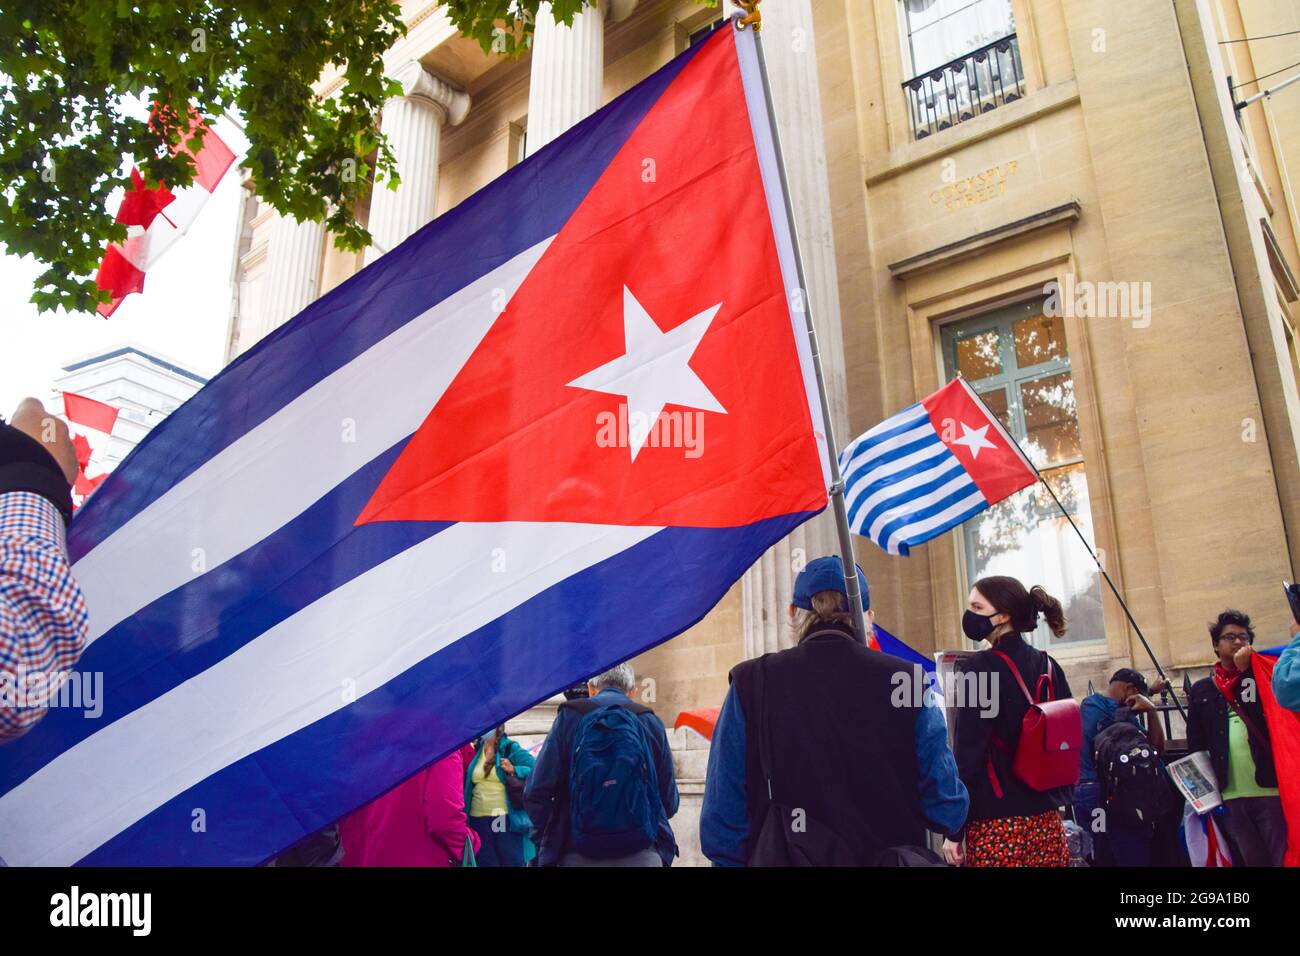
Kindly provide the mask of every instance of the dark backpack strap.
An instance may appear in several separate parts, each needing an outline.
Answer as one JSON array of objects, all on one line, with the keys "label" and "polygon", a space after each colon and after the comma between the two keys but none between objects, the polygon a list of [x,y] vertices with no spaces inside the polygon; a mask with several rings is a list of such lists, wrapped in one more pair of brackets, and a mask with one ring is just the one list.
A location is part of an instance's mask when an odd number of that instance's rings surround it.
[{"label": "dark backpack strap", "polygon": [[618,706],[640,715],[654,712],[652,708],[629,699],[602,701],[592,697],[567,700],[560,704],[560,708],[569,709],[582,716],[590,713],[604,706]]}]

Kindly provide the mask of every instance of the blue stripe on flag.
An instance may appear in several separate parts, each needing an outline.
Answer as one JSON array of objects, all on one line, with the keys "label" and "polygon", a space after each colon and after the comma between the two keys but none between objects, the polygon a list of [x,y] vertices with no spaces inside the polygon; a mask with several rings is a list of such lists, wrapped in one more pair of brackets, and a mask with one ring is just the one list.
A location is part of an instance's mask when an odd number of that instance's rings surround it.
[{"label": "blue stripe on flag", "polygon": [[917,404],[881,424],[891,426],[878,432],[874,429],[856,440],[840,454],[841,471],[854,470],[857,465],[856,459],[885,442],[909,431],[929,420],[925,414],[916,415],[913,411],[922,407]]},{"label": "blue stripe on flag", "polygon": [[[812,515],[787,515],[735,529],[668,529],[565,580],[420,663],[358,701],[223,769],[159,807],[79,862],[86,865],[249,865],[258,863],[381,794],[376,781],[402,780],[498,722],[502,714],[519,713],[571,684],[575,672],[593,673],[646,650],[697,623],[766,549]],[[192,832],[195,808],[209,808],[206,833]],[[647,601],[643,582],[657,581],[653,600]],[[239,811],[216,819],[210,808]]]},{"label": "blue stripe on flag", "polygon": [[864,481],[870,483],[900,472],[899,466],[902,461],[910,456],[918,456],[918,461],[925,460],[944,454],[950,454],[936,433],[930,430],[927,434],[907,444],[891,450],[886,456],[873,460],[863,468],[847,472],[846,491],[850,481],[852,485],[852,489],[855,493]]},{"label": "blue stripe on flag", "polygon": [[[860,497],[849,509],[850,526],[857,533],[865,535],[882,513],[907,501],[921,497],[936,490],[964,470],[960,462],[945,449],[945,455],[920,463],[877,484],[870,486],[870,493]],[[875,503],[860,521],[856,515],[878,491],[886,490],[906,479],[930,471],[937,471],[934,478],[907,488],[900,489]]]},{"label": "blue stripe on flag", "polygon": [[52,708],[33,731],[4,748],[0,769],[0,794],[6,793],[70,747],[223,660],[271,628],[353,578],[452,525],[446,522],[391,522],[354,526],[353,521],[405,445],[405,440],[372,461],[292,521],[245,552],[185,584],[114,627],[87,649],[76,669],[83,674],[103,673],[103,682],[114,689],[103,701],[103,715],[88,721],[77,708]]},{"label": "blue stripe on flag", "polygon": [[930,540],[963,523],[986,509],[988,505],[986,501],[981,500],[973,505],[968,509],[932,529],[908,537],[898,542],[897,546],[900,554],[907,557],[912,547]]},{"label": "blue stripe on flag", "polygon": [[[910,511],[888,522],[873,539],[887,550],[891,550],[891,540],[896,532],[908,526],[939,514],[978,490],[972,482],[968,485],[964,484],[951,493],[914,511]],[[919,543],[945,531],[952,527],[954,523],[948,523],[936,530],[924,532],[915,543]],[[987,507],[987,503],[982,501],[980,508]],[[900,553],[906,555],[908,552],[900,548]]]}]

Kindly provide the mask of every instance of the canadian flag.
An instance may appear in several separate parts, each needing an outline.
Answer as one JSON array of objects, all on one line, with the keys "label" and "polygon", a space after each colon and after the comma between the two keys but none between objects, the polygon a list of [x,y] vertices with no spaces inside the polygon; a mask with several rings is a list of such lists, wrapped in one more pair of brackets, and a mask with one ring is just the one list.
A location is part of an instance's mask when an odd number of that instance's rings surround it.
[{"label": "canadian flag", "polygon": [[64,392],[63,397],[66,418],[70,425],[79,468],[73,488],[74,495],[79,499],[75,503],[78,507],[99,485],[107,476],[106,472],[91,478],[87,473],[92,455],[105,448],[118,416],[118,408],[76,393]]},{"label": "canadian flag", "polygon": [[[125,243],[108,246],[96,278],[97,287],[111,293],[112,301],[97,306],[97,312],[105,317],[111,316],[128,294],[143,291],[145,273],[190,227],[235,159],[234,153],[196,113],[185,139],[175,150],[190,154],[196,164],[193,185],[171,192],[163,182],[155,189],[149,189],[137,167],[132,169],[132,188],[125,195],[115,217],[129,228]],[[197,153],[190,148],[199,130],[207,127]]]}]

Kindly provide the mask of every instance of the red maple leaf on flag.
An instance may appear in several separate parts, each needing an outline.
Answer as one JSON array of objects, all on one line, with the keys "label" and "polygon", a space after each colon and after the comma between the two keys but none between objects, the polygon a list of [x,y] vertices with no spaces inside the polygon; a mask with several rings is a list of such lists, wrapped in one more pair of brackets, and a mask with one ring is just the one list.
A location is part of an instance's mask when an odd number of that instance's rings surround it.
[{"label": "red maple leaf on flag", "polygon": [[132,168],[131,175],[133,188],[125,194],[116,216],[116,220],[126,225],[138,225],[146,229],[150,226],[154,219],[174,198],[173,193],[162,183],[155,189],[146,188],[144,178],[137,168]]},{"label": "red maple leaf on flag", "polygon": [[79,466],[79,471],[83,473],[89,462],[91,455],[91,448],[88,440],[84,435],[76,434],[73,439],[76,458]]}]

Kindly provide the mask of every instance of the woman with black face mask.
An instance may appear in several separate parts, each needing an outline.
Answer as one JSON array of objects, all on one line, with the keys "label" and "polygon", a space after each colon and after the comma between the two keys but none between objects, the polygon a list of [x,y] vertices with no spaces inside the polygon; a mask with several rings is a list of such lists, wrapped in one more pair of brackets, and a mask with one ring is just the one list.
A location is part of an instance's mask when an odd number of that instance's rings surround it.
[{"label": "woman with black face mask", "polygon": [[1039,701],[1070,699],[1071,692],[1062,670],[1049,656],[1033,647],[1024,636],[1036,630],[1040,614],[1058,638],[1067,628],[1060,603],[1039,586],[1027,590],[1021,582],[1011,577],[993,576],[978,580],[971,591],[962,622],[963,633],[972,641],[989,644],[967,661],[954,687],[955,710],[954,749],[960,776],[970,793],[971,803],[963,841],[945,840],[945,855],[952,865],[985,866],[1066,866],[1070,856],[1059,808],[1069,803],[1071,789],[1035,790],[1012,773],[1012,763],[1029,703],[1012,667]]}]

